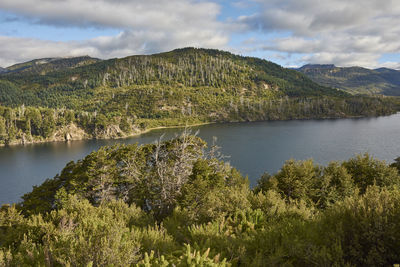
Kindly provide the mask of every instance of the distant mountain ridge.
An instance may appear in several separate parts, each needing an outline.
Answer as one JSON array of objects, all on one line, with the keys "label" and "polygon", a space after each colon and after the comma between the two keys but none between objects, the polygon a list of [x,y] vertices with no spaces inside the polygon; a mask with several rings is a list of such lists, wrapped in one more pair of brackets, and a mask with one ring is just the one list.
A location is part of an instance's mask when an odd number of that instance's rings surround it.
[{"label": "distant mountain ridge", "polygon": [[343,90],[353,94],[380,94],[390,96],[400,96],[400,71],[387,68],[370,69],[359,67],[337,67],[334,65],[329,64],[323,65],[313,64],[309,64],[297,69],[315,82],[325,86],[327,86]]},{"label": "distant mountain ridge", "polygon": [[20,73],[39,74],[43,75],[49,72],[65,70],[66,69],[79,67],[92,64],[101,61],[100,59],[94,58],[87,56],[81,56],[79,57],[55,58],[47,58],[37,59],[26,62],[15,64],[6,68],[0,69],[0,73]]}]

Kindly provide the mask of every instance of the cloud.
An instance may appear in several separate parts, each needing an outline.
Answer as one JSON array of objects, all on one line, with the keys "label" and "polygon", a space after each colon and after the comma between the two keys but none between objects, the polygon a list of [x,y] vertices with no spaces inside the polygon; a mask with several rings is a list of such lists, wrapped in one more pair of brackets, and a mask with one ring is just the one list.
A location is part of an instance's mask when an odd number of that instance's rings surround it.
[{"label": "cloud", "polygon": [[390,61],[386,62],[380,65],[380,67],[390,68],[393,69],[400,70],[400,63],[398,62],[393,62]]},{"label": "cloud", "polygon": [[317,52],[319,53],[309,54],[301,58],[302,61],[307,62],[318,64],[334,63],[335,65],[342,66],[362,66],[370,68],[374,68],[378,67],[376,62],[378,62],[380,56],[375,54],[369,53],[339,53],[321,52]]},{"label": "cloud", "polygon": [[224,37],[205,32],[200,33],[200,41],[198,33],[186,32],[178,32],[168,34],[164,32],[125,31],[115,36],[103,36],[83,41],[58,42],[28,38],[23,38],[4,36],[0,36],[0,66],[9,66],[16,63],[38,58],[50,57],[91,55],[92,57],[105,58],[109,58],[122,57],[137,54],[147,54],[156,52],[172,50],[179,46],[210,47],[222,47],[228,40]]},{"label": "cloud", "polygon": [[302,58],[313,63],[332,63],[346,66],[359,64],[364,66],[373,67],[380,65],[379,59],[383,53],[400,53],[400,44],[397,39],[400,34],[400,26],[398,22],[400,17],[400,3],[395,0],[351,0],[332,0],[328,1],[312,0],[253,0],[259,4],[261,11],[250,16],[242,16],[239,21],[245,25],[249,31],[257,31],[271,36],[271,32],[286,33],[283,37],[266,37],[263,41],[260,37],[258,49],[286,53],[308,54]]},{"label": "cloud", "polygon": [[200,25],[205,28],[218,26],[215,17],[220,13],[220,6],[211,2],[200,2],[188,0],[148,0],[144,1],[140,0],[2,0],[0,3],[0,9],[6,10],[20,14],[32,19],[38,23],[53,25],[89,27],[95,26],[104,27],[139,29],[167,30],[179,28],[184,29],[195,27],[201,29]]},{"label": "cloud", "polygon": [[400,6],[396,0],[388,0],[384,1],[378,0],[333,0],[329,1],[311,0],[253,0],[261,5],[261,12],[247,17],[243,17],[242,21],[253,27],[272,30],[286,30],[291,32],[295,35],[313,35],[333,30],[343,30],[354,29],[358,27],[362,29],[369,23],[376,21],[380,21],[384,19],[400,13]]},{"label": "cloud", "polygon": [[[332,63],[340,66],[361,65],[366,67],[397,66],[395,62],[381,62],[382,55],[400,53],[400,45],[398,41],[400,34],[400,3],[396,0],[332,0],[328,1],[314,0],[145,0],[0,0],[0,9],[12,15],[8,18],[31,24],[63,28],[69,27],[83,29],[113,29],[121,33],[113,36],[102,36],[81,41],[58,42],[27,38],[10,37],[3,31],[0,50],[0,66],[40,57],[57,56],[67,56],[87,54],[100,58],[121,57],[133,54],[146,54],[165,51],[180,47],[192,46],[230,50],[240,54],[265,55],[274,55],[278,62],[289,65],[308,63]],[[226,21],[220,21],[223,16]]]},{"label": "cloud", "polygon": [[59,56],[68,56],[86,54],[103,58],[127,56],[132,54],[160,52],[170,50],[178,47],[195,46],[214,48],[225,48],[229,40],[228,26],[217,19],[221,10],[218,4],[206,1],[182,0],[44,0],[0,0],[0,9],[22,16],[31,23],[42,24],[58,27],[103,28],[111,28],[121,30],[120,34],[113,36],[103,36],[79,42],[57,42],[26,38],[15,38],[0,36],[1,43],[0,52],[0,66],[40,57]]}]

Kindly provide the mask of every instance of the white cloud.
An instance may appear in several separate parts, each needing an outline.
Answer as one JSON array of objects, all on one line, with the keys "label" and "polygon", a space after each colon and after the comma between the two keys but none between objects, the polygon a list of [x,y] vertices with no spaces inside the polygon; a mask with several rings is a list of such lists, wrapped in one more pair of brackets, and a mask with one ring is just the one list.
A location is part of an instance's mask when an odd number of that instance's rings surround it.
[{"label": "white cloud", "polygon": [[83,27],[92,26],[123,28],[147,30],[168,30],[180,28],[182,30],[195,28],[199,29],[219,26],[215,19],[220,11],[219,5],[211,2],[201,2],[190,0],[148,0],[144,1],[140,0],[2,0],[0,3],[0,8],[30,17],[37,22],[52,25],[71,25]]},{"label": "white cloud", "polygon": [[400,70],[400,63],[398,62],[393,62],[389,61],[387,62],[386,62],[382,64],[380,64],[380,67],[389,68],[393,69]]},{"label": "white cloud", "polygon": [[0,47],[0,66],[8,66],[15,63],[35,58],[52,57],[63,55],[67,56],[82,55],[88,54],[94,51],[87,50],[85,51],[79,50],[79,44],[71,42],[70,43],[56,42],[52,42],[34,39],[23,38],[19,38],[4,36],[0,36],[0,43],[2,44]]},{"label": "white cloud", "polygon": [[181,46],[208,47],[220,47],[226,44],[227,38],[209,33],[203,33],[202,40],[198,40],[199,34],[187,32],[182,34],[180,32],[168,34],[164,32],[157,32],[125,31],[115,36],[104,36],[82,41],[58,42],[27,38],[21,38],[5,36],[0,36],[0,66],[6,67],[19,62],[27,61],[33,59],[48,57],[73,56],[89,55],[93,57],[104,58],[109,58],[122,57],[137,54],[146,54],[155,52],[171,50]]},{"label": "white cloud", "polygon": [[[400,53],[400,43],[397,38],[400,34],[400,2],[396,0],[332,0],[328,1],[314,0],[253,0],[260,4],[261,11],[250,16],[241,17],[240,21],[248,26],[248,30],[261,31],[270,36],[264,39],[264,44],[259,44],[258,49],[286,53],[308,54],[302,58],[313,63],[332,63],[345,66],[358,65],[369,67],[376,67],[387,63],[379,63],[379,58],[386,53]],[[271,32],[286,33],[286,37],[271,37]]]},{"label": "white cloud", "polygon": [[302,57],[302,61],[307,62],[318,64],[334,63],[335,65],[342,66],[348,66],[346,67],[355,66],[361,66],[369,68],[375,68],[379,66],[375,63],[379,60],[379,55],[368,53],[339,53],[321,52],[317,52],[319,53],[310,54]]},{"label": "white cloud", "polygon": [[[119,30],[120,34],[113,36],[102,36],[78,42],[57,42],[33,39],[0,36],[0,66],[40,57],[81,55],[86,54],[102,58],[119,57],[135,54],[146,54],[165,51],[180,47],[191,46],[225,49],[239,53],[260,55],[261,51],[267,51],[266,54],[282,54],[279,62],[289,65],[307,63],[331,63],[341,66],[361,65],[366,67],[397,66],[395,62],[379,62],[383,54],[398,54],[400,50],[399,38],[400,34],[400,2],[396,0],[239,0],[232,1],[224,0],[0,0],[0,9],[13,13],[32,23],[49,25],[55,27],[99,28],[110,28]],[[233,47],[228,46],[231,35],[239,40],[249,37],[249,41]],[[221,12],[225,12],[226,21],[222,22],[217,18]],[[258,8],[254,15],[243,15]],[[236,19],[228,15],[241,13]],[[230,8],[236,8],[232,14]]]},{"label": "white cloud", "polygon": [[13,63],[40,57],[63,56],[69,56],[86,54],[102,58],[119,57],[133,54],[150,53],[170,50],[178,47],[195,46],[214,48],[224,48],[229,41],[228,26],[218,21],[217,17],[220,12],[220,6],[214,2],[188,0],[50,0],[0,0],[0,9],[8,11],[24,17],[32,23],[44,24],[59,27],[78,27],[85,28],[92,27],[120,29],[121,33],[115,36],[103,36],[79,42],[57,42],[33,39],[0,36],[0,66],[6,66]]}]

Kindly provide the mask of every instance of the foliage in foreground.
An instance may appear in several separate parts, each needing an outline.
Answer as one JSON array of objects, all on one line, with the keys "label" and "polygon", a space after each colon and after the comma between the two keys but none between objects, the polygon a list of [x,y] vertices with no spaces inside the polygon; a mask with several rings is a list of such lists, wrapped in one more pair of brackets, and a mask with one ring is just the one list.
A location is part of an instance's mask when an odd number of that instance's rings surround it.
[{"label": "foliage in foreground", "polygon": [[319,166],[310,161],[287,161],[276,175],[264,174],[255,188],[250,190],[246,179],[236,170],[221,160],[213,146],[208,151],[204,142],[195,136],[184,135],[173,140],[140,146],[130,145],[106,147],[92,153],[80,161],[69,163],[59,175],[34,188],[32,192],[23,196],[23,202],[16,206],[3,206],[0,212],[0,266],[233,266],[332,266],[392,265],[400,262],[400,176],[396,163],[391,166],[368,155],[361,155],[344,162],[333,162],[325,166]]}]

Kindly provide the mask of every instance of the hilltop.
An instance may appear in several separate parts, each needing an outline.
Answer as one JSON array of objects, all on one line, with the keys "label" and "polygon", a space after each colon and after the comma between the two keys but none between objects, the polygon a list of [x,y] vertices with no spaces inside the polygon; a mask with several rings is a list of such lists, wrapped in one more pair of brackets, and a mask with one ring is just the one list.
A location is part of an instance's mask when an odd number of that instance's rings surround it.
[{"label": "hilltop", "polygon": [[357,67],[337,67],[334,65],[306,65],[298,69],[298,70],[306,75],[315,82],[316,82],[322,85],[340,89],[353,94],[381,94],[391,96],[400,96],[400,71],[386,68],[372,69]]},{"label": "hilltop", "polygon": [[[205,49],[184,48],[161,54],[138,56],[132,56],[120,59],[100,60],[85,57],[65,59],[41,59],[15,65],[7,68],[8,73],[0,76],[0,80],[6,80],[22,90],[20,96],[29,95],[28,99],[23,100],[34,105],[40,105],[59,106],[49,100],[43,100],[43,93],[49,91],[61,93],[66,90],[71,91],[80,90],[89,91],[98,87],[119,88],[141,85],[146,86],[180,86],[197,88],[202,87],[208,87],[230,89],[241,91],[248,90],[250,94],[256,94],[262,91],[277,95],[299,96],[312,95],[343,95],[344,93],[316,84],[302,74],[262,59],[238,56],[224,51]],[[15,101],[11,104],[0,99],[1,103],[9,105],[19,105],[22,101]],[[41,93],[40,99],[34,99]]]}]

